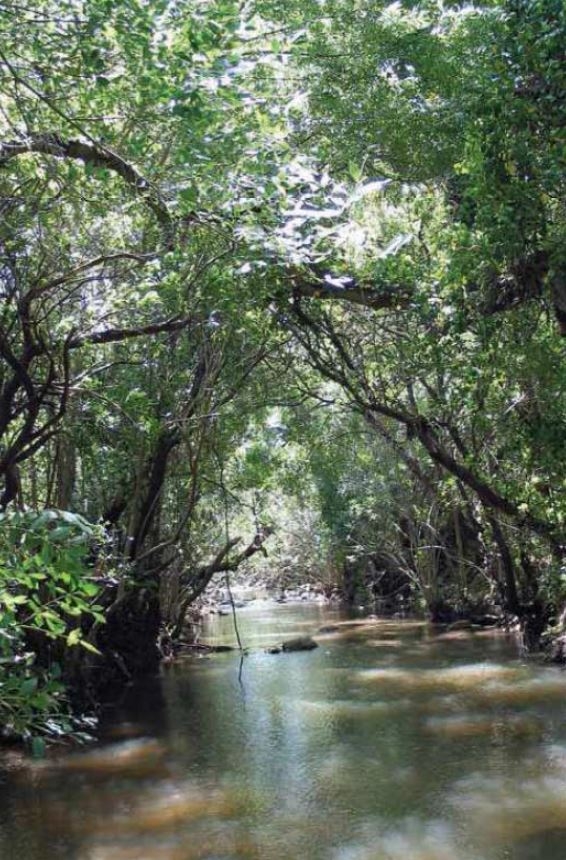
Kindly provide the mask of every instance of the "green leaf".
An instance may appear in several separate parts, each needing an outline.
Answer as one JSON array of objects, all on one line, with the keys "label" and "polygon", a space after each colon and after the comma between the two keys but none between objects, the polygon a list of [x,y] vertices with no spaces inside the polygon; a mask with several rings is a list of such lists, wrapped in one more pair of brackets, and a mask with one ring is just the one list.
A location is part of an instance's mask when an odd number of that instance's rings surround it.
[{"label": "green leaf", "polygon": [[80,629],[76,628],[69,632],[66,638],[67,645],[71,647],[77,645],[81,639],[81,633]]}]

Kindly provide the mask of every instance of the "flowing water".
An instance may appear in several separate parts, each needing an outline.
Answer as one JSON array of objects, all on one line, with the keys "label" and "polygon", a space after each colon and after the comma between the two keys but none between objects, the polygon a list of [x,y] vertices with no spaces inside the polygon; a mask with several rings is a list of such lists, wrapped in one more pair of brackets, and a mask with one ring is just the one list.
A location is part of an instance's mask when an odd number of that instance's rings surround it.
[{"label": "flowing water", "polygon": [[[123,701],[106,720],[106,740],[95,748],[21,768],[10,767],[10,757],[0,760],[0,860],[227,860],[260,858],[270,860],[564,860],[566,852],[566,673],[522,660],[513,642],[499,633],[434,630],[419,622],[385,621],[366,623],[340,620],[338,611],[312,604],[284,605],[256,603],[239,612],[240,633],[250,651],[241,668],[238,653],[186,658],[165,669],[161,678],[125,692]],[[316,631],[322,626],[337,627],[317,636],[318,650],[271,655],[264,648],[288,638]],[[235,641],[231,617],[213,620],[202,637],[217,644]]]}]

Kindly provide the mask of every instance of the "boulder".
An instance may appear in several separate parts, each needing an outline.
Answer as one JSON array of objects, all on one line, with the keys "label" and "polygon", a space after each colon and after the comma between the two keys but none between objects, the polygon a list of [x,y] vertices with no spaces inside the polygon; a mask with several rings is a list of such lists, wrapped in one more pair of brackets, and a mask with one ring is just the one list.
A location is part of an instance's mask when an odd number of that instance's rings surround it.
[{"label": "boulder", "polygon": [[310,651],[318,647],[318,644],[310,636],[300,636],[283,643],[281,647],[284,652]]}]

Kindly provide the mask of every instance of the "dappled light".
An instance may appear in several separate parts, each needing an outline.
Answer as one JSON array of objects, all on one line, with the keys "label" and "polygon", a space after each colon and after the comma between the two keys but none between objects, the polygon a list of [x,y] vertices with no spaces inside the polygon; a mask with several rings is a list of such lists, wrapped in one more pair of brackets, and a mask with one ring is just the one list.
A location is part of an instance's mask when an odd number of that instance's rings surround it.
[{"label": "dappled light", "polygon": [[566,207],[566,3],[560,0],[0,0],[0,860],[564,860],[566,833]]},{"label": "dappled light", "polygon": [[40,764],[39,768],[49,773],[54,769],[66,772],[87,773],[104,778],[114,775],[150,776],[162,770],[165,764],[166,748],[159,742],[152,739],[140,739],[113,745],[81,754],[75,754],[58,760],[52,764]]},{"label": "dappled light", "polygon": [[541,721],[535,718],[527,718],[503,716],[493,719],[473,715],[471,716],[440,718],[430,718],[425,724],[425,730],[432,734],[447,738],[462,739],[483,736],[496,740],[501,737],[510,736],[540,737],[544,731],[544,727]]},{"label": "dappled light", "polygon": [[470,779],[469,783],[458,787],[453,802],[467,816],[473,827],[477,827],[479,842],[484,845],[517,845],[531,837],[557,831],[566,831],[565,805],[566,795],[566,773],[555,773],[552,768],[546,773],[542,771],[537,775],[528,773],[521,780],[492,777]]},{"label": "dappled light", "polygon": [[[430,691],[435,693],[452,691],[457,692],[483,691],[488,697],[492,689],[489,685],[496,681],[518,680],[525,676],[525,670],[508,666],[478,663],[459,666],[453,668],[433,670],[421,669],[412,671],[393,668],[365,670],[359,673],[359,678],[364,683],[397,687],[403,690]],[[501,686],[494,688],[496,696]],[[566,679],[562,688],[566,692]],[[505,689],[516,689],[509,687]]]},{"label": "dappled light", "polygon": [[336,860],[474,860],[473,856],[466,853],[458,846],[456,837],[449,826],[441,823],[432,823],[428,828],[410,819],[398,830],[387,831],[378,837],[370,840],[368,845],[354,844],[339,851],[336,855]]},{"label": "dappled light", "polygon": [[[26,860],[137,858],[277,860],[407,860],[524,860],[543,850],[545,860],[562,860],[556,834],[566,828],[566,735],[563,721],[566,680],[560,670],[520,660],[516,643],[504,636],[491,639],[491,659],[482,659],[485,639],[470,637],[440,644],[427,626],[402,621],[343,624],[337,609],[300,601],[284,605],[263,600],[238,610],[239,633],[246,647],[261,630],[240,671],[238,651],[191,657],[166,669],[160,683],[163,699],[151,736],[130,736],[138,731],[139,703],[149,694],[143,684],[106,719],[107,742],[85,751],[58,752],[35,764],[19,760],[3,770],[7,804],[18,821],[28,821],[25,830],[1,823],[0,848],[9,856],[26,842]],[[319,649],[273,655],[265,651],[274,640],[334,628],[369,633],[350,641],[333,633],[319,634]],[[207,642],[231,643],[235,637],[232,617],[212,615],[202,629]],[[392,628],[397,638],[385,650],[374,643],[388,641]],[[415,657],[415,645],[437,645]]]}]

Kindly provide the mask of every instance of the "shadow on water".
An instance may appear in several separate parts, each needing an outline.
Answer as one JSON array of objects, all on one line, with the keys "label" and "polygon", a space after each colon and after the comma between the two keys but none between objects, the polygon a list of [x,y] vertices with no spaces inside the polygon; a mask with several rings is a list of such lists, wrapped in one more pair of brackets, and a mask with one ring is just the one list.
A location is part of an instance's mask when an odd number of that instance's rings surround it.
[{"label": "shadow on water", "polygon": [[[8,757],[0,765],[0,859],[5,860],[175,860],[249,858],[271,860],[563,860],[566,819],[566,676],[558,670],[520,661],[514,643],[496,632],[433,629],[420,622],[346,620],[338,611],[311,604],[281,606],[267,603],[240,610],[239,625],[244,645],[250,648],[240,684],[238,653],[184,659],[144,685],[128,688],[104,714],[102,742],[91,749],[16,768]],[[319,648],[308,653],[266,654],[265,647],[305,633],[315,636]],[[215,618],[202,633],[212,644],[234,644],[231,618]]]},{"label": "shadow on water", "polygon": [[115,691],[104,707],[100,719],[100,738],[109,740],[132,737],[162,735],[167,724],[167,704],[164,696],[161,676],[153,676],[144,680],[143,684],[127,684],[121,689]]}]

